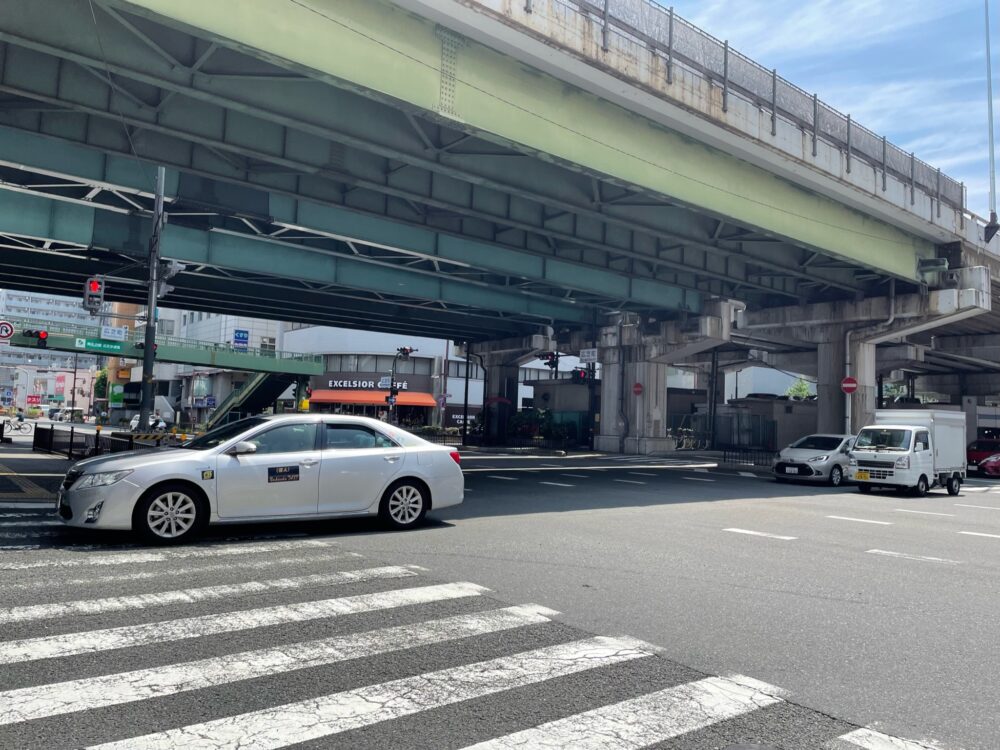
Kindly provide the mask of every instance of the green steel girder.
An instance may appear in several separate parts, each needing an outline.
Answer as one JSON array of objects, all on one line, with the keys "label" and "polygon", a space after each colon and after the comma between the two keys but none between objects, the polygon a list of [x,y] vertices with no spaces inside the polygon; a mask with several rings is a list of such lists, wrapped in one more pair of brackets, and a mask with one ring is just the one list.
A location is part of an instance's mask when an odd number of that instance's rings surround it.
[{"label": "green steel girder", "polygon": [[[168,223],[161,244],[162,257],[197,265],[205,265],[246,273],[297,279],[387,295],[401,296],[472,308],[480,308],[568,323],[590,323],[595,312],[589,307],[448,278],[404,268],[382,266],[269,238],[202,231]],[[91,247],[105,248],[141,258],[145,256],[151,220],[31,194],[9,192],[0,208],[0,225],[6,233],[61,241]]]},{"label": "green steel girder", "polygon": [[[585,264],[446,233],[340,207],[297,199],[287,195],[263,192],[256,187],[245,209],[257,203],[270,223],[284,229],[297,228],[344,240],[350,240],[400,252],[401,261],[410,263],[415,256],[444,262],[443,272],[475,268],[549,284],[554,287],[592,294],[609,300],[614,306],[627,305],[663,309],[700,310],[700,295],[660,281]],[[60,174],[93,185],[123,188],[130,191],[145,191],[147,178],[133,160],[106,156],[71,143],[0,126],[0,163]],[[172,170],[167,174],[166,195],[171,200],[181,195],[191,200],[222,201],[226,187],[213,180],[200,180],[196,188],[182,188],[182,176]],[[67,195],[61,187],[51,192]],[[247,199],[245,191],[238,196]]]},{"label": "green steel girder", "polygon": [[[176,281],[176,289],[162,302],[165,306],[179,309],[283,319],[292,322],[439,337],[444,333],[458,340],[487,340],[537,332],[538,327],[513,318],[491,318],[398,301],[361,297],[354,293],[321,292],[281,280],[260,281],[222,275],[212,269],[184,272]],[[63,253],[26,249],[27,242],[21,238],[11,241],[0,236],[0,287],[77,296],[87,276],[94,274],[110,273],[121,267],[122,260],[102,255],[85,256],[86,249],[75,249],[78,254]],[[142,284],[126,285],[116,282],[109,285],[107,296],[109,300],[143,305],[146,300]]]},{"label": "green steel girder", "polygon": [[[646,197],[625,189],[554,164],[490,145],[492,156],[448,147],[461,133],[423,124],[385,105],[314,81],[269,80],[260,74],[194,74],[183,64],[172,66],[127,28],[108,18],[101,31],[111,42],[109,69],[115,76],[112,89],[79,66],[103,69],[92,39],[82,37],[46,39],[28,17],[0,37],[29,48],[9,47],[14,73],[4,75],[4,90],[45,103],[70,107],[93,116],[122,118],[161,145],[164,138],[179,138],[188,162],[198,160],[221,171],[297,191],[301,173],[322,175],[312,183],[340,181],[341,191],[309,184],[328,201],[343,202],[379,194],[395,199],[391,207],[413,221],[431,221],[427,208],[448,210],[461,216],[506,226],[524,235],[520,242],[542,242],[562,252],[561,243],[584,260],[588,251],[602,251],[631,272],[643,265],[675,271],[674,283],[726,295],[734,288],[784,296],[808,296],[810,289],[832,288],[853,293],[860,286],[849,270],[805,267],[809,252],[768,238],[754,238],[744,233],[718,235],[719,222]],[[7,123],[26,128],[32,120],[57,135],[91,131],[90,121],[68,123],[65,114],[16,110],[3,114]],[[205,60],[205,51],[193,38],[177,56]],[[120,150],[129,146],[120,135],[106,142]],[[76,61],[78,65],[58,65],[49,55]],[[239,57],[239,66],[249,65],[250,58]],[[31,4],[33,11],[51,0]],[[224,61],[232,67],[235,54]]]}]

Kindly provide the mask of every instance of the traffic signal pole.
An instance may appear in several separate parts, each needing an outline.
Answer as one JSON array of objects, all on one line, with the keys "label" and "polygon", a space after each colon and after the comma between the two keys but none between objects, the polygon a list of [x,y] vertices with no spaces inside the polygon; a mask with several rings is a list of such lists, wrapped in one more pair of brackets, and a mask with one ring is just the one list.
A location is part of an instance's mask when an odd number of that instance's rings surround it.
[{"label": "traffic signal pole", "polygon": [[159,281],[159,249],[161,234],[164,222],[164,213],[163,209],[165,182],[165,168],[161,166],[157,168],[155,194],[153,229],[149,247],[148,264],[148,282],[147,315],[144,340],[143,355],[141,400],[139,424],[141,430],[145,430],[149,423],[149,419],[154,410],[154,378],[153,374],[155,354],[156,311]]}]

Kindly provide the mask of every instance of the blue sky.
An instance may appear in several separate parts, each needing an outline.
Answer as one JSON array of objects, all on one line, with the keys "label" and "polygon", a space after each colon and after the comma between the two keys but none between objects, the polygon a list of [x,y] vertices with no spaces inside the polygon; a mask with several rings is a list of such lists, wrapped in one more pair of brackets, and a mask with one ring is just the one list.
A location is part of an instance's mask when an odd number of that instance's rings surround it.
[{"label": "blue sky", "polygon": [[[720,39],[728,39],[732,47],[805,89],[862,124],[967,185],[969,209],[982,216],[988,215],[988,166],[985,49],[982,0],[660,0],[663,5],[673,5],[679,15]],[[1000,23],[1000,1],[990,0],[994,78],[1000,77]]]}]

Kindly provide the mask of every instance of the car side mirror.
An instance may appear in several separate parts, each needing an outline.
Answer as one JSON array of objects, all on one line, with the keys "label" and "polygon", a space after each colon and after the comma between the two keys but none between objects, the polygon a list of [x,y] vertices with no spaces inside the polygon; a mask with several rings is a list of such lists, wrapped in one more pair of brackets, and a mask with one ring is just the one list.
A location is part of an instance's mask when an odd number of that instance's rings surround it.
[{"label": "car side mirror", "polygon": [[233,446],[227,453],[234,456],[249,454],[257,453],[257,445],[248,441],[240,441]]},{"label": "car side mirror", "polygon": [[915,448],[915,452],[922,452],[927,450],[927,446],[923,443],[921,442],[917,442]]}]

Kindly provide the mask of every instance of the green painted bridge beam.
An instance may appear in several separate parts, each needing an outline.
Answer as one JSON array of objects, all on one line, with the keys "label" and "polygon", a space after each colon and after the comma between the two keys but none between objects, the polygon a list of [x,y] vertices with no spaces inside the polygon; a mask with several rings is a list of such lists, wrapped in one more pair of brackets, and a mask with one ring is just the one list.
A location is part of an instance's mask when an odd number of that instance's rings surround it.
[{"label": "green painted bridge beam", "polygon": [[113,5],[178,29],[279,64],[284,68],[417,111],[513,146],[528,154],[569,165],[662,195],[676,202],[827,254],[904,279],[918,281],[917,260],[934,256],[933,244],[837,202],[795,185],[759,167],[695,141],[529,67],[515,59],[468,39],[444,40],[436,24],[381,0],[313,0],[309,4],[238,0],[111,0]]},{"label": "green painted bridge beam", "polygon": [[[626,274],[588,264],[511,248],[500,244],[466,238],[347,209],[260,190],[255,192],[271,221],[340,239],[353,241],[448,262],[456,267],[469,267],[546,283],[562,288],[602,296],[637,306],[671,310],[700,311],[702,302],[700,293],[647,277]],[[108,187],[148,192],[148,173],[134,160],[106,154],[68,142],[0,126],[0,161]],[[182,195],[180,174],[172,169],[167,172],[165,193],[168,199]],[[224,192],[215,187],[225,185],[205,178],[200,186],[203,193]]]},{"label": "green painted bridge beam", "polygon": [[[203,264],[238,272],[290,278],[390,295],[412,297],[435,302],[487,309],[569,323],[591,323],[595,317],[593,308],[470,282],[458,281],[431,273],[373,264],[275,239],[213,231],[207,232],[168,223],[161,244],[161,256],[184,263]],[[15,234],[113,250],[140,257],[145,256],[150,226],[150,220],[75,203],[10,191],[0,207],[0,231]]]}]

